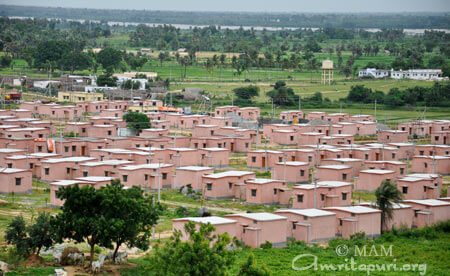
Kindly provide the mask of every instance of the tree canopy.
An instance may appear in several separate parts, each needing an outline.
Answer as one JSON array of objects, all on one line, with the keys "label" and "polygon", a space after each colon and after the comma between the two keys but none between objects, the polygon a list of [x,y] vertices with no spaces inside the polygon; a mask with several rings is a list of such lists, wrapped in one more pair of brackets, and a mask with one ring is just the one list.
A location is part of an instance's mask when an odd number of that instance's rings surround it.
[{"label": "tree canopy", "polygon": [[146,129],[151,127],[150,120],[145,114],[131,111],[132,112],[128,112],[123,116],[123,120],[128,123],[127,124],[128,127],[134,129],[139,130]]}]

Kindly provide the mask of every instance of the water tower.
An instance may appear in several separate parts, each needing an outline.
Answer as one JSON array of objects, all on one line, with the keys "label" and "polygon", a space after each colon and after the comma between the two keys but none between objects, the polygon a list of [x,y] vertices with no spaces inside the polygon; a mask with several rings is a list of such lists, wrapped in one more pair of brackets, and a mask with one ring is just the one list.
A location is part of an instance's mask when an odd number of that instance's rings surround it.
[{"label": "water tower", "polygon": [[329,60],[323,60],[322,63],[322,84],[327,84],[328,82],[329,86],[333,80],[333,74],[334,70],[333,65],[333,61]]}]

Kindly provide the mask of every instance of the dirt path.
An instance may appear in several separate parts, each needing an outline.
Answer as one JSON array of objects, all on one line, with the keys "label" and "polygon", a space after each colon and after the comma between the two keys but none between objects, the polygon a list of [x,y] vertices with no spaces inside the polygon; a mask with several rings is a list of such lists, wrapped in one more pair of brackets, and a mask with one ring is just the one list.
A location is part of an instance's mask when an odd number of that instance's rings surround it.
[{"label": "dirt path", "polygon": [[32,217],[32,216],[25,213],[21,211],[10,211],[0,210],[0,214],[8,216],[22,216],[27,219],[31,219]]}]

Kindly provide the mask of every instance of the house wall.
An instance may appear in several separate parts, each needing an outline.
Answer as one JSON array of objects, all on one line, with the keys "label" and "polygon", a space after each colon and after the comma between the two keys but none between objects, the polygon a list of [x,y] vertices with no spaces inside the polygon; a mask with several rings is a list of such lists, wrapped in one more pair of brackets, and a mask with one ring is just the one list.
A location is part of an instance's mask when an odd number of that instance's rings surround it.
[{"label": "house wall", "polygon": [[[0,193],[12,193],[12,192],[20,194],[23,193],[31,193],[32,189],[32,172],[29,170],[25,171],[23,171],[15,173],[0,173]],[[16,185],[16,178],[20,178],[22,180],[21,181],[20,185]]]}]

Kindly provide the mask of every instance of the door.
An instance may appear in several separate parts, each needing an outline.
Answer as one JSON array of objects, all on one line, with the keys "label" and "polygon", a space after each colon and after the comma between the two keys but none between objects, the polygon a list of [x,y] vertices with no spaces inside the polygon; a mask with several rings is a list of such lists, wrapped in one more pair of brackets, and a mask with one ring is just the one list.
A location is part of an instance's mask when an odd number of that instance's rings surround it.
[{"label": "door", "polygon": [[291,161],[297,161],[295,159],[297,158],[294,156],[292,156],[291,159]]},{"label": "door", "polygon": [[266,161],[266,157],[262,157],[262,162],[261,167],[265,167]]},{"label": "door", "polygon": [[86,156],[86,146],[82,146],[81,149],[81,154],[82,156]]},{"label": "door", "polygon": [[443,143],[444,145],[447,144],[447,138],[445,135],[443,138]]},{"label": "door", "polygon": [[231,152],[234,152],[234,143],[231,143]]},{"label": "door", "polygon": [[376,153],[376,161],[379,161],[379,153]]}]

